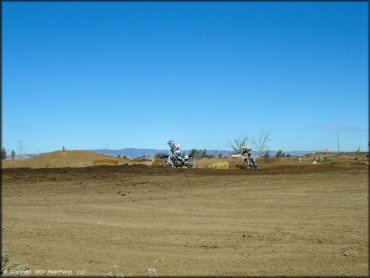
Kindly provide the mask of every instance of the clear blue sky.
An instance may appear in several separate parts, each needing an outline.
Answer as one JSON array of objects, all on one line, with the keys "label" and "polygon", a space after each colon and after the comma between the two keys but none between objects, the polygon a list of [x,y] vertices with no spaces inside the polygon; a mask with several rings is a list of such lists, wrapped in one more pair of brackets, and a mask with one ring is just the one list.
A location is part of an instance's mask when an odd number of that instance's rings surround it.
[{"label": "clear blue sky", "polygon": [[180,2],[176,3],[152,2],[105,3],[101,2],[51,2],[41,3],[4,2],[3,7],[3,37],[2,140],[4,148],[18,150],[18,141],[22,141],[26,153],[53,151],[65,145],[67,149],[126,148],[167,148],[166,142],[170,139],[180,142],[184,148],[226,149],[228,141],[239,136],[257,137],[262,127],[271,131],[270,149],[287,151],[300,150],[336,150],[336,130],[339,129],[341,150],[368,150],[368,3],[318,2],[279,2],[275,3],[235,2]]}]

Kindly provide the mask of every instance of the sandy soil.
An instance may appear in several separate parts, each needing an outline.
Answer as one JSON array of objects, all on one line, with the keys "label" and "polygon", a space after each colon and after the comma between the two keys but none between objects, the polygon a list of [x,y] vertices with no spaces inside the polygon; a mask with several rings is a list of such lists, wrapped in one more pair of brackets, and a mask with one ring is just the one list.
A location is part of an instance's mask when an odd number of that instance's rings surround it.
[{"label": "sandy soil", "polygon": [[2,224],[3,248],[7,248],[12,258],[30,265],[31,270],[72,270],[74,275],[80,270],[87,275],[121,274],[126,275],[235,275],[368,275],[368,166],[342,167],[333,165],[281,166],[258,171],[194,169],[169,169],[143,166],[136,166],[42,169],[3,169],[2,206]]},{"label": "sandy soil", "polygon": [[72,151],[57,151],[40,155],[32,158],[20,160],[6,160],[2,161],[1,165],[3,169],[10,168],[66,168],[64,167],[75,168],[88,167],[100,165],[121,165],[128,164],[126,165],[141,164],[150,165],[151,161],[136,160],[132,160],[108,156],[91,151],[70,150]]}]

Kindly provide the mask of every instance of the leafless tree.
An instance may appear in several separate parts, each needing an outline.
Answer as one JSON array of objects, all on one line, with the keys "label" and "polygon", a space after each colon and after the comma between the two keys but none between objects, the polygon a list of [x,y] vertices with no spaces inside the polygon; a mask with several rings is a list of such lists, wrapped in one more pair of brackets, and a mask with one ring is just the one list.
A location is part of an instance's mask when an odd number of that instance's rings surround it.
[{"label": "leafless tree", "polygon": [[268,145],[267,145],[271,140],[271,135],[270,131],[266,131],[263,129],[265,128],[261,129],[260,134],[258,140],[253,140],[253,144],[256,148],[258,152],[258,156],[261,157],[263,157],[264,151],[265,153],[268,149]]},{"label": "leafless tree", "polygon": [[240,154],[241,152],[241,148],[243,145],[246,146],[248,141],[248,137],[237,137],[239,138],[235,138],[233,141],[229,142],[227,146],[235,152],[235,153]]}]

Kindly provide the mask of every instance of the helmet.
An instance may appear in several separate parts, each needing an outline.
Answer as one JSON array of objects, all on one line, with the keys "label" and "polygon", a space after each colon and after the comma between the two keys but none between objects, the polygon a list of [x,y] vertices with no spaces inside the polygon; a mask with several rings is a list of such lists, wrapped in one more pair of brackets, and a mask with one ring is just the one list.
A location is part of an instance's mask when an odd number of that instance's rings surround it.
[{"label": "helmet", "polygon": [[174,145],[174,141],[172,140],[170,140],[166,143],[170,146]]},{"label": "helmet", "polygon": [[242,152],[243,151],[247,149],[246,148],[243,144],[240,148]]}]

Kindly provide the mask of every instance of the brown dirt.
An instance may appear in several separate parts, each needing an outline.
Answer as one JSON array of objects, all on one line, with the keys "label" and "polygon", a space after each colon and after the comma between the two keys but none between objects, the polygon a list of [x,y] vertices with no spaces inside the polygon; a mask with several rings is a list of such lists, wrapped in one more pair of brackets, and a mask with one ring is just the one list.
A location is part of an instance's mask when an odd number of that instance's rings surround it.
[{"label": "brown dirt", "polygon": [[72,270],[74,275],[79,270],[85,270],[85,275],[104,275],[108,273],[128,275],[149,275],[154,273],[165,275],[368,275],[368,166],[364,165],[327,165],[292,165],[268,167],[259,171],[203,169],[174,169],[150,167],[143,165],[76,168],[32,169],[3,169],[2,222],[3,248],[7,248],[14,259],[30,264],[31,270]]},{"label": "brown dirt", "polygon": [[[299,167],[311,165],[313,161],[313,157],[303,157],[300,164],[297,157],[283,157],[275,158],[277,157],[257,159],[257,163],[259,164],[261,169],[272,168],[270,167],[290,166]],[[230,169],[240,169],[243,165],[243,159],[239,158],[227,158],[223,159],[213,158],[203,158],[198,160],[198,164],[199,168],[208,168],[211,164],[222,163],[228,162]],[[345,159],[341,159],[336,156],[334,157],[329,157],[329,160],[319,162],[316,166],[321,167],[324,165],[339,165],[351,167],[359,164],[368,165],[367,159],[363,156],[359,156],[358,160]]]},{"label": "brown dirt", "polygon": [[230,167],[229,163],[227,162],[218,162],[213,164],[212,164],[208,166],[208,168],[219,169],[229,169]]},{"label": "brown dirt", "polygon": [[76,167],[87,167],[97,165],[116,165],[142,163],[151,164],[147,162],[131,160],[120,158],[116,158],[100,154],[90,151],[85,151],[76,150],[72,151],[57,151],[45,154],[32,158],[21,160],[10,160],[2,161],[2,168],[53,168]]},{"label": "brown dirt", "polygon": [[[132,160],[107,156],[89,151],[76,151],[57,151],[29,159],[19,160],[10,160],[2,161],[2,168],[53,168],[76,167],[87,167],[101,165],[126,165],[141,164],[155,166],[163,166],[161,161],[157,159],[151,160],[152,159],[141,160],[143,159]],[[308,155],[302,158],[302,163],[298,163],[298,158],[294,157],[285,157],[265,159],[259,159],[256,161],[260,164],[261,168],[266,168],[284,165],[312,165],[312,158],[320,155],[324,158],[324,154],[317,154],[315,155]],[[326,164],[344,164],[348,165],[359,164],[368,164],[367,158],[365,153],[346,153],[345,158],[336,154],[328,154],[329,160],[318,163],[321,165]],[[243,160],[239,158],[230,159],[206,158],[198,159],[198,168],[208,168],[210,165],[218,163],[228,163],[230,169],[237,169],[241,168],[243,164]],[[358,160],[353,160],[348,157],[358,157]]]},{"label": "brown dirt", "polygon": [[154,159],[153,160],[151,166],[156,167],[160,167],[164,166],[161,159],[156,158]]}]

